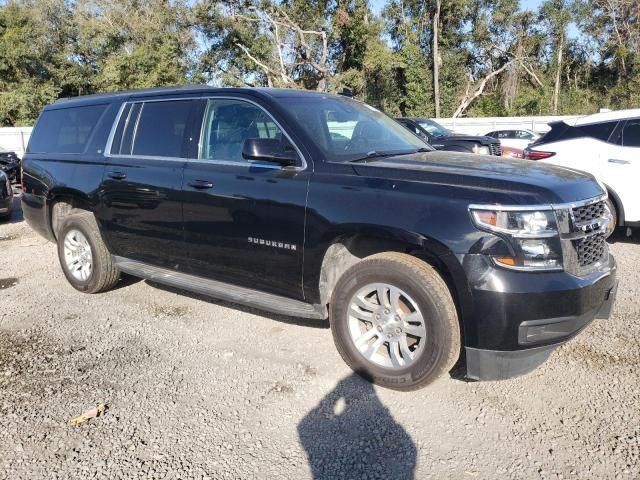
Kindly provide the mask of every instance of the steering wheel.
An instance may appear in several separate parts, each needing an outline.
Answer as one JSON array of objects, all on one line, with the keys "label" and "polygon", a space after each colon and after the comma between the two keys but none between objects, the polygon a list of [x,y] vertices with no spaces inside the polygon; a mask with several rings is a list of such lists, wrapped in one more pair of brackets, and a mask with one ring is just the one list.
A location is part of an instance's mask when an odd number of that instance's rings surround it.
[{"label": "steering wheel", "polygon": [[345,145],[344,150],[347,151],[367,149],[369,142],[367,138],[360,136],[352,137],[349,142]]}]

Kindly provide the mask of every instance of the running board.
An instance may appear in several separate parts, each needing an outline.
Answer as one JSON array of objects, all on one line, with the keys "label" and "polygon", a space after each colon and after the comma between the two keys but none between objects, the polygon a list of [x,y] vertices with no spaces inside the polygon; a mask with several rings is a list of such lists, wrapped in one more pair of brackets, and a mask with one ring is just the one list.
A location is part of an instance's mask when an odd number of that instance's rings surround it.
[{"label": "running board", "polygon": [[163,284],[227,301],[254,307],[267,311],[284,315],[316,319],[326,319],[328,315],[326,306],[310,304],[280,296],[204,278],[171,270],[153,266],[137,261],[117,256],[113,256],[114,261],[119,270],[125,273]]}]

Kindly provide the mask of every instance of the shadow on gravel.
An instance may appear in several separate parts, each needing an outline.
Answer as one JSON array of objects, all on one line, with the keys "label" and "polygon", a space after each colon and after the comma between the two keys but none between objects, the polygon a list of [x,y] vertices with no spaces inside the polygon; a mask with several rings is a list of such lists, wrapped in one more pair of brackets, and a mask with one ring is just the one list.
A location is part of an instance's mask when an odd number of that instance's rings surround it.
[{"label": "shadow on gravel", "polygon": [[329,322],[325,320],[313,319],[309,319],[298,317],[290,317],[273,313],[242,305],[199,294],[146,280],[147,284],[158,289],[177,294],[212,304],[217,305],[247,313],[261,316],[269,319],[288,324],[316,328],[320,328],[324,329],[329,328]]},{"label": "shadow on gravel", "polygon": [[[633,228],[629,229],[624,227],[620,228],[617,228],[615,232],[608,238],[608,243],[621,243],[640,244],[640,229]],[[629,232],[632,235],[628,235]]]},{"label": "shadow on gravel", "polygon": [[125,288],[140,282],[143,279],[141,278],[122,273],[119,282],[110,290],[117,290],[123,288]]},{"label": "shadow on gravel", "polygon": [[320,401],[318,405],[306,415],[298,425],[298,434],[301,442],[305,449],[314,479],[319,480],[344,478],[391,479],[413,479],[417,458],[417,449],[408,433],[396,422],[388,409],[378,399],[372,384],[363,379],[355,373],[340,381],[334,389]]}]

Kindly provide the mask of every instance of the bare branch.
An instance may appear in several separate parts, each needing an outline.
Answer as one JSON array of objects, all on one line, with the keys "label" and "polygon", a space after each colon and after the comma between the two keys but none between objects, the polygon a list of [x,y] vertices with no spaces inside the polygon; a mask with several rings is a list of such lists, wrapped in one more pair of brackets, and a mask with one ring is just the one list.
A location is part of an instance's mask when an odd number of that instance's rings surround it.
[{"label": "bare branch", "polygon": [[241,49],[245,54],[250,59],[259,67],[264,71],[267,77],[268,86],[270,87],[272,86],[271,75],[276,74],[277,76],[277,73],[273,71],[270,67],[261,62],[250,53],[247,47],[240,43],[236,41],[235,45]]},{"label": "bare branch", "polygon": [[507,62],[501,67],[488,73],[477,85],[471,94],[469,93],[470,85],[467,87],[467,91],[464,96],[460,104],[454,113],[453,118],[459,117],[470,105],[473,101],[483,94],[485,88],[488,82],[506,69],[512,64],[517,61],[521,61],[521,58],[513,58]]},{"label": "bare branch", "polygon": [[[256,65],[266,73],[270,86],[273,77],[278,78],[279,82],[288,85],[296,85],[294,74],[297,67],[308,65],[316,70],[318,79],[317,90],[322,91],[326,90],[326,80],[330,75],[330,69],[328,65],[328,36],[324,30],[306,30],[292,20],[286,11],[278,7],[267,10],[256,11],[256,16],[236,15],[235,19],[252,23],[256,23],[269,30],[273,45],[273,59],[268,61],[261,61],[251,54],[248,48],[240,43],[235,43]],[[317,37],[320,41],[320,45],[315,41],[311,42],[309,37]]]},{"label": "bare branch", "polygon": [[546,87],[544,85],[539,78],[532,69],[529,68],[525,63],[521,61],[520,64],[523,68],[536,82],[541,88],[542,88]]},{"label": "bare branch", "polygon": [[284,83],[293,83],[293,80],[289,76],[285,67],[284,59],[282,49],[282,44],[280,38],[280,23],[275,21],[267,12],[263,12],[268,21],[272,24],[273,28],[274,45],[277,52],[281,73],[280,71],[280,75]]}]

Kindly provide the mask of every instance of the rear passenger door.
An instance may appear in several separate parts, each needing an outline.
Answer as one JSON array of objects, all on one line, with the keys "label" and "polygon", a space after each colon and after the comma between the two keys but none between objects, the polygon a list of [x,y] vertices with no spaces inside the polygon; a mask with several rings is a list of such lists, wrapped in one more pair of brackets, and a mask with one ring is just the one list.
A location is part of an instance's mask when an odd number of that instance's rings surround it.
[{"label": "rear passenger door", "polygon": [[295,148],[281,126],[262,106],[243,98],[212,98],[204,101],[198,159],[189,160],[185,168],[183,185],[184,197],[185,237],[192,273],[201,276],[297,299],[302,299],[302,267],[306,197],[309,179],[311,174],[298,150],[299,161],[296,166],[284,167],[274,162],[246,160],[242,154],[244,142],[251,138],[267,138],[281,141],[289,148]]},{"label": "rear passenger door", "polygon": [[610,186],[620,198],[623,204],[626,222],[640,222],[640,119],[631,119],[622,123],[614,135],[612,141],[616,142],[605,152],[606,172],[601,179]]},{"label": "rear passenger door", "polygon": [[190,139],[186,135],[195,101],[190,99],[152,100],[143,99],[127,102],[123,107],[107,153],[107,163],[101,187],[102,207],[100,218],[110,250],[116,255],[158,266],[181,270],[185,267],[187,254],[184,248],[181,190],[185,156]]}]

